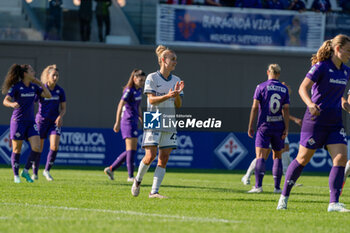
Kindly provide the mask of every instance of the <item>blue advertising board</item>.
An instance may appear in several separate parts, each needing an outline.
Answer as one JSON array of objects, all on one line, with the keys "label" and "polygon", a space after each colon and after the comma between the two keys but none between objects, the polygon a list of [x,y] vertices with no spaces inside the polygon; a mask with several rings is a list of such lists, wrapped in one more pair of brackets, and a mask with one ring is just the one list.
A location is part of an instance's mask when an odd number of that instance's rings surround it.
[{"label": "blue advertising board", "polygon": [[[168,163],[168,167],[181,168],[243,170],[247,169],[251,161],[255,156],[254,140],[248,137],[246,133],[216,132],[180,131],[177,136],[178,144],[178,148],[172,152]],[[63,127],[59,150],[55,164],[66,165],[88,165],[109,166],[125,148],[125,144],[121,137],[120,133],[116,134],[112,129],[80,128],[69,128]],[[315,154],[308,165],[303,169],[306,171],[329,171],[332,165],[330,157],[325,149],[319,149]],[[9,126],[0,126],[0,163],[5,164],[10,164],[11,150],[12,150],[9,135]],[[291,157],[295,158],[297,154],[299,143],[299,133],[289,135]],[[25,163],[30,151],[30,146],[28,142],[24,142],[20,161],[21,165]],[[144,151],[140,146],[142,139],[142,131],[140,131],[136,163],[138,164],[144,155]],[[48,141],[46,141],[41,159],[41,164],[46,164],[46,156],[49,149]],[[271,169],[272,165],[272,160],[270,157],[267,162],[267,169]]]},{"label": "blue advertising board", "polygon": [[248,9],[220,7],[172,5],[164,5],[160,4],[158,7],[157,42],[159,44],[222,47],[242,47],[260,49],[266,48],[292,50],[317,50],[323,41],[324,33],[325,15],[312,12],[299,13],[299,12],[286,10]]}]

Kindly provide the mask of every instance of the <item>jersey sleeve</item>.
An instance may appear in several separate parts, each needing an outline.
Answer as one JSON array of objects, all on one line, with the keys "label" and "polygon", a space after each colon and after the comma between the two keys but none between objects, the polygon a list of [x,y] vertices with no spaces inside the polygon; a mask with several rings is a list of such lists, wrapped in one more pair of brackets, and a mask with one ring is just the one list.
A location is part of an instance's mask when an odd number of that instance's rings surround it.
[{"label": "jersey sleeve", "polygon": [[127,102],[129,101],[127,100],[129,100],[132,93],[130,88],[126,88],[123,92],[122,98],[121,99]]},{"label": "jersey sleeve", "polygon": [[286,88],[287,92],[286,93],[285,99],[284,100],[283,105],[286,104],[290,104],[290,98],[287,86]]},{"label": "jersey sleeve", "polygon": [[145,82],[144,90],[144,94],[153,93],[155,94],[156,92],[156,84],[154,78],[150,75],[148,75]]},{"label": "jersey sleeve", "polygon": [[256,88],[253,98],[259,101],[261,101],[262,98],[260,89],[259,84]]},{"label": "jersey sleeve", "polygon": [[60,92],[59,101],[62,102],[66,102],[66,98],[65,91],[61,88]]},{"label": "jersey sleeve", "polygon": [[43,91],[43,89],[37,85],[35,84],[33,84],[35,88],[35,91],[36,95],[40,97]]},{"label": "jersey sleeve", "polygon": [[14,97],[18,91],[17,87],[16,89],[17,86],[12,86],[8,91],[7,95],[11,97],[11,98],[15,98]]},{"label": "jersey sleeve", "polygon": [[309,71],[306,75],[306,78],[308,78],[312,81],[314,82],[318,82],[320,80],[323,66],[322,67],[322,63],[318,63],[314,65],[313,65]]}]

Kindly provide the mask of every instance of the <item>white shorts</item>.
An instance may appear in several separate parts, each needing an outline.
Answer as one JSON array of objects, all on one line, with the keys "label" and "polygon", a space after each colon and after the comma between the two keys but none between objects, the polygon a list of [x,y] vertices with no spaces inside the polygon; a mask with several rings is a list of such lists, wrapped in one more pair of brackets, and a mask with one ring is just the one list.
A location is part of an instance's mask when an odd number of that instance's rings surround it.
[{"label": "white shorts", "polygon": [[143,136],[142,142],[142,146],[143,148],[147,146],[157,146],[161,149],[162,148],[172,148],[176,149],[177,147],[177,134],[172,132],[149,131],[148,131],[144,131]]}]

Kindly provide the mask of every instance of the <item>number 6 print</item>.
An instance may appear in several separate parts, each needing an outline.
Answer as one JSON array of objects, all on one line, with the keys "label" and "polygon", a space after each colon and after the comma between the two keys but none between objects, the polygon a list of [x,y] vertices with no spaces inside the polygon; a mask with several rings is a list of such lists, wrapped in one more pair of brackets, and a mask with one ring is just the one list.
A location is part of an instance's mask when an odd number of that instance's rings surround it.
[{"label": "number 6 print", "polygon": [[271,96],[269,106],[270,110],[273,114],[277,113],[280,109],[281,104],[280,103],[281,96],[278,94],[276,93]]}]

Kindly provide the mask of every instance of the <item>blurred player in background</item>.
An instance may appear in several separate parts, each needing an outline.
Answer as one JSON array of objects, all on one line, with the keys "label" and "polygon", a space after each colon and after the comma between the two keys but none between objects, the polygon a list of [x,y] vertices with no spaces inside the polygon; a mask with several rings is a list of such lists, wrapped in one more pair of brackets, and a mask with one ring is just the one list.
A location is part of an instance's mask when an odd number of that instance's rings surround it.
[{"label": "blurred player in background", "polygon": [[[175,69],[177,62],[177,58],[175,52],[161,45],[156,48],[156,52],[160,67],[159,71],[149,74],[146,79],[144,92],[147,96],[148,112],[154,112],[152,121],[158,119],[161,114],[171,116],[175,116],[175,107],[178,108],[182,106],[182,99],[184,83],[180,78],[170,73]],[[152,162],[157,155],[157,151],[159,148],[158,163],[154,175],[152,189],[149,195],[149,198],[166,198],[166,196],[160,195],[158,192],[166,171],[166,167],[171,151],[177,147],[176,128],[146,129],[144,131],[142,145],[145,150],[145,155],[140,163],[137,175],[134,180],[131,191],[133,196],[138,196],[140,191],[140,185],[144,175],[148,170]]]},{"label": "blurred player in background", "polygon": [[104,169],[105,174],[110,178],[108,179],[114,180],[114,170],[119,167],[126,161],[128,172],[128,182],[133,182],[134,178],[134,159],[137,149],[138,127],[138,121],[142,122],[142,113],[140,104],[142,99],[142,89],[144,85],[145,79],[145,74],[142,70],[138,69],[134,69],[131,74],[127,84],[126,85],[123,90],[123,94],[118,106],[116,114],[116,120],[113,129],[117,134],[121,130],[122,137],[125,141],[126,150],[117,157],[113,164],[108,167]]},{"label": "blurred player in background", "polygon": [[267,72],[268,80],[258,85],[255,91],[253,103],[250,116],[248,131],[248,136],[253,138],[254,134],[254,128],[253,124],[259,111],[257,126],[257,133],[255,141],[256,153],[256,162],[255,173],[256,181],[255,186],[247,193],[260,193],[263,191],[262,187],[262,183],[265,172],[265,162],[267,159],[270,151],[269,147],[270,143],[273,151],[273,168],[272,170],[275,184],[274,189],[274,193],[281,193],[280,185],[282,174],[282,160],[281,162],[282,150],[284,147],[284,141],[288,134],[289,122],[289,97],[288,88],[278,81],[280,75],[281,69],[278,64],[269,64]]},{"label": "blurred player in background", "polygon": [[[277,209],[287,209],[287,204],[290,193],[293,186],[299,177],[303,169],[310,160],[317,149],[325,146],[329,153],[334,163],[329,175],[330,201],[328,207],[328,212],[349,212],[342,203],[339,203],[339,198],[342,188],[344,177],[344,170],[347,160],[347,140],[342,121],[342,108],[350,113],[350,104],[342,97],[349,79],[350,69],[345,64],[350,60],[350,38],[345,35],[338,35],[331,40],[328,40],[323,43],[317,52],[312,57],[312,66],[300,86],[299,93],[307,108],[303,119],[300,140],[299,150],[296,159],[292,161],[288,168],[285,179],[284,187],[278,203]],[[309,92],[311,88],[311,97]]]},{"label": "blurred player in background", "polygon": [[[38,97],[39,107],[38,112],[36,115],[36,121],[38,128],[41,141],[40,146],[42,152],[44,144],[45,139],[49,137],[50,145],[50,149],[48,153],[45,168],[43,172],[43,176],[49,181],[54,180],[50,174],[50,170],[52,167],[56,158],[59,146],[61,132],[61,128],[63,124],[63,117],[66,112],[66,98],[64,90],[57,84],[59,80],[59,73],[58,68],[54,65],[48,65],[43,71],[41,75],[41,82],[44,83],[50,92],[52,97],[48,98]],[[35,164],[33,164],[33,172],[32,179],[38,179],[38,173],[40,161],[40,156],[38,156],[36,160]]]},{"label": "blurred player in background", "polygon": [[38,131],[34,116],[34,104],[36,95],[46,98],[51,98],[51,94],[44,84],[39,80],[35,78],[35,71],[31,66],[26,64],[24,65],[13,64],[9,69],[2,86],[2,94],[7,94],[3,101],[4,106],[9,107],[14,109],[12,115],[10,123],[10,135],[12,146],[11,163],[14,174],[14,183],[20,183],[19,172],[20,156],[23,140],[28,140],[31,146],[31,151],[26,163],[25,167],[21,173],[21,176],[25,178],[28,182],[32,183],[33,181],[29,175],[28,170],[40,155],[40,140]]},{"label": "blurred player in background", "polygon": [[[282,162],[283,174],[285,174],[289,165],[291,162],[291,160],[289,148],[289,141],[288,137],[286,137],[284,147],[282,150]],[[250,184],[250,178],[255,169],[256,163],[256,157],[250,164],[250,165],[247,170],[245,175],[243,176],[241,180],[244,185],[246,185]],[[289,115],[289,120],[300,126],[301,126],[302,122],[302,120],[301,119],[291,115]],[[286,86],[287,86],[289,93],[290,96],[292,92],[292,91],[289,85],[288,85],[284,82],[281,83]],[[271,145],[270,144],[270,149],[271,149]],[[269,155],[271,150],[268,153]]]}]

